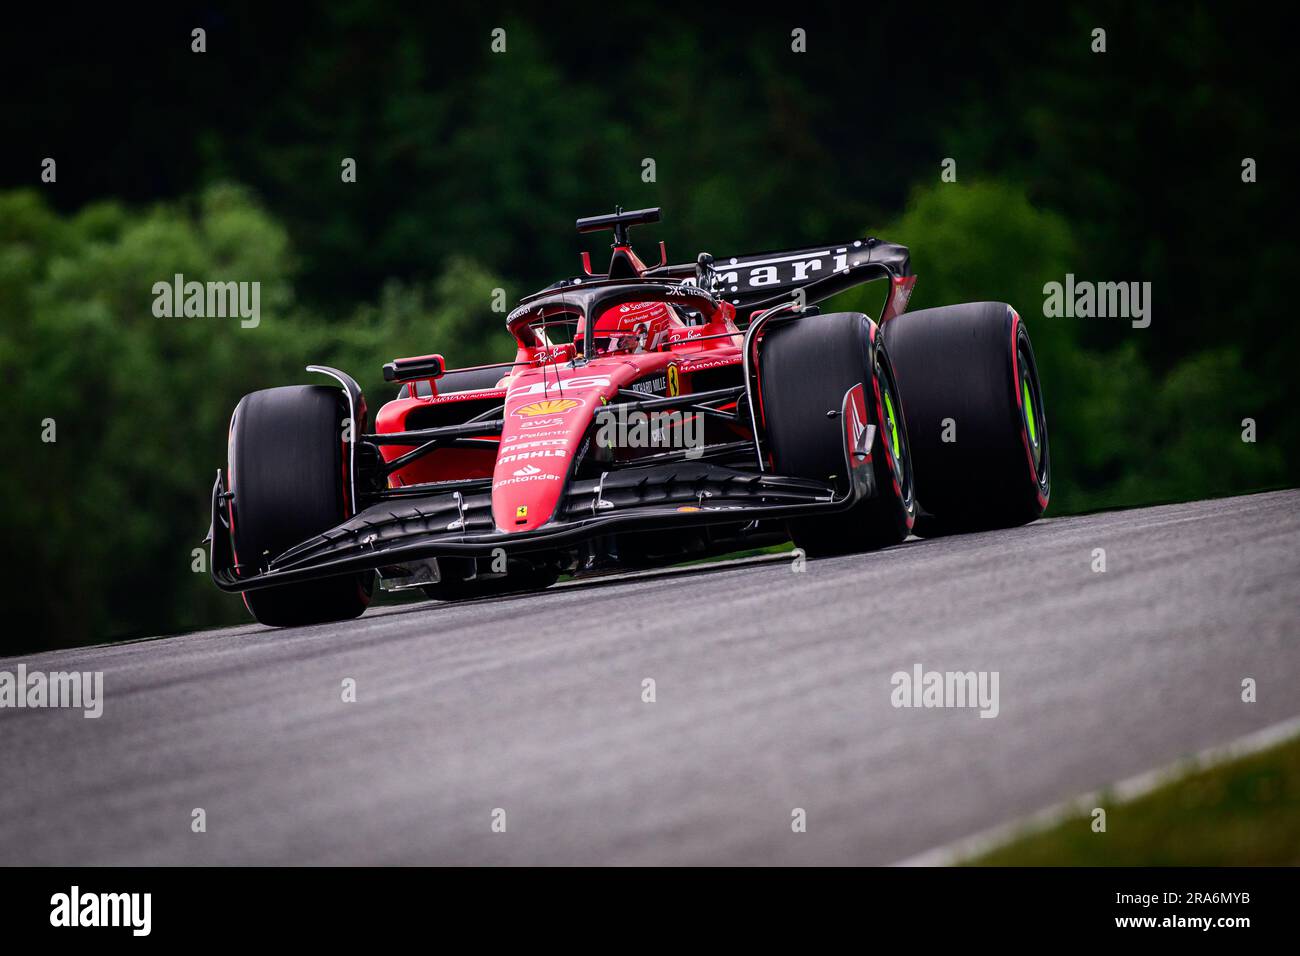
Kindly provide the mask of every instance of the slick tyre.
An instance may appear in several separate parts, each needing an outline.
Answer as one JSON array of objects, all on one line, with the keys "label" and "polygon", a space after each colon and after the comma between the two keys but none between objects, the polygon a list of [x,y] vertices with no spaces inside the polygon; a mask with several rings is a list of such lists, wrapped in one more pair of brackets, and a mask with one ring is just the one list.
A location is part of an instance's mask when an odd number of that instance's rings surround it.
[{"label": "slick tyre", "polygon": [[[347,515],[343,426],[346,411],[340,390],[325,386],[289,386],[254,392],[242,398],[231,420],[228,468],[232,518],[232,536],[237,564],[256,569],[291,547],[340,523]],[[369,606],[375,572],[370,571],[243,593],[245,604],[258,622],[273,626],[294,626],[355,618]]]},{"label": "slick tyre", "polygon": [[788,521],[792,541],[810,557],[868,551],[899,543],[908,536],[916,514],[907,426],[891,361],[873,322],[859,312],[807,316],[765,331],[760,348],[759,373],[766,441],[777,474],[834,481],[842,489],[847,480],[841,411],[848,390],[862,384],[869,421],[877,429],[870,449],[876,496],[861,500],[844,513]]},{"label": "slick tyre", "polygon": [[932,534],[1016,526],[1041,517],[1050,499],[1050,463],[1047,423],[1043,407],[1043,394],[1028,332],[1015,310],[1005,303],[980,302],[906,313],[887,322],[883,333],[896,371],[912,445],[917,497],[924,512],[917,533]]}]

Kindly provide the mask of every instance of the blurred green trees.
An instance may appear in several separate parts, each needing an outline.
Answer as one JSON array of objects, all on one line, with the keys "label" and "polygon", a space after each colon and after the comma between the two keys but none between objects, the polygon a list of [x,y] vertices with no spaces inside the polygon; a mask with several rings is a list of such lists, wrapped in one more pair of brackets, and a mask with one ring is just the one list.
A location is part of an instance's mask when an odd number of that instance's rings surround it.
[{"label": "blurred green trees", "polygon": [[[316,361],[351,369],[376,397],[382,396],[382,362],[444,343],[456,361],[473,362],[489,357],[488,337],[501,334],[499,318],[484,312],[498,281],[468,259],[451,259],[440,278],[425,286],[389,282],[376,304],[359,306],[341,321],[326,321],[295,301],[292,251],[285,232],[244,190],[226,186],[208,189],[196,200],[131,211],[116,203],[93,204],[71,218],[57,217],[30,191],[0,193],[0,304],[7,319],[0,327],[0,364],[12,413],[0,419],[9,458],[0,475],[4,526],[13,572],[4,577],[4,596],[23,644],[70,643],[108,636],[161,631],[240,619],[239,601],[216,593],[205,574],[193,571],[193,552],[208,529],[207,502],[216,468],[222,465],[228,416],[241,395],[257,388],[311,379],[303,365]],[[152,286],[178,273],[194,280],[261,281],[261,319],[257,327],[243,328],[238,318],[156,318]]]}]

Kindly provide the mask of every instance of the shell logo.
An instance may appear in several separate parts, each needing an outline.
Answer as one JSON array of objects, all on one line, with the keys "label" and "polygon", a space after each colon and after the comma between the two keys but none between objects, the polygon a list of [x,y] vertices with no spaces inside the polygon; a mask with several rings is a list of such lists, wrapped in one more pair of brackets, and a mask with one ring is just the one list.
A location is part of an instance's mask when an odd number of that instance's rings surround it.
[{"label": "shell logo", "polygon": [[517,416],[528,418],[546,415],[557,415],[562,414],[581,404],[577,401],[572,399],[553,399],[529,403],[516,409],[513,414]]}]

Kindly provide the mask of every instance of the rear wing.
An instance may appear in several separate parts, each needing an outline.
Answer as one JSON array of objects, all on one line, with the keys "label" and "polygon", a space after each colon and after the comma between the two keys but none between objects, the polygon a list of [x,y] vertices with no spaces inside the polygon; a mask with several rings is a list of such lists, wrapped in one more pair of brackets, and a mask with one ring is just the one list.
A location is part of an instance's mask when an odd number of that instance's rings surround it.
[{"label": "rear wing", "polygon": [[644,278],[708,278],[713,292],[732,304],[742,313],[796,300],[808,305],[823,300],[862,283],[879,279],[889,279],[891,285],[882,321],[904,311],[914,280],[907,247],[876,238],[866,238],[839,245],[827,245],[730,257],[711,257],[703,254],[697,263],[668,265],[646,271]]}]

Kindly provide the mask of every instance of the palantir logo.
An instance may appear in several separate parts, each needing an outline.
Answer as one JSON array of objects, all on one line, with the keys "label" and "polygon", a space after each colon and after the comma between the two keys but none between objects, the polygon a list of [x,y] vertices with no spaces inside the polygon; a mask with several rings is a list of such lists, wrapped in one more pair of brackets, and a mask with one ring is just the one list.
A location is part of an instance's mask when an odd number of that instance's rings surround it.
[{"label": "palantir logo", "polygon": [[68,893],[56,893],[51,898],[50,925],[57,928],[99,927],[129,927],[136,937],[148,936],[151,931],[151,893],[82,893],[77,885],[73,885]]}]

